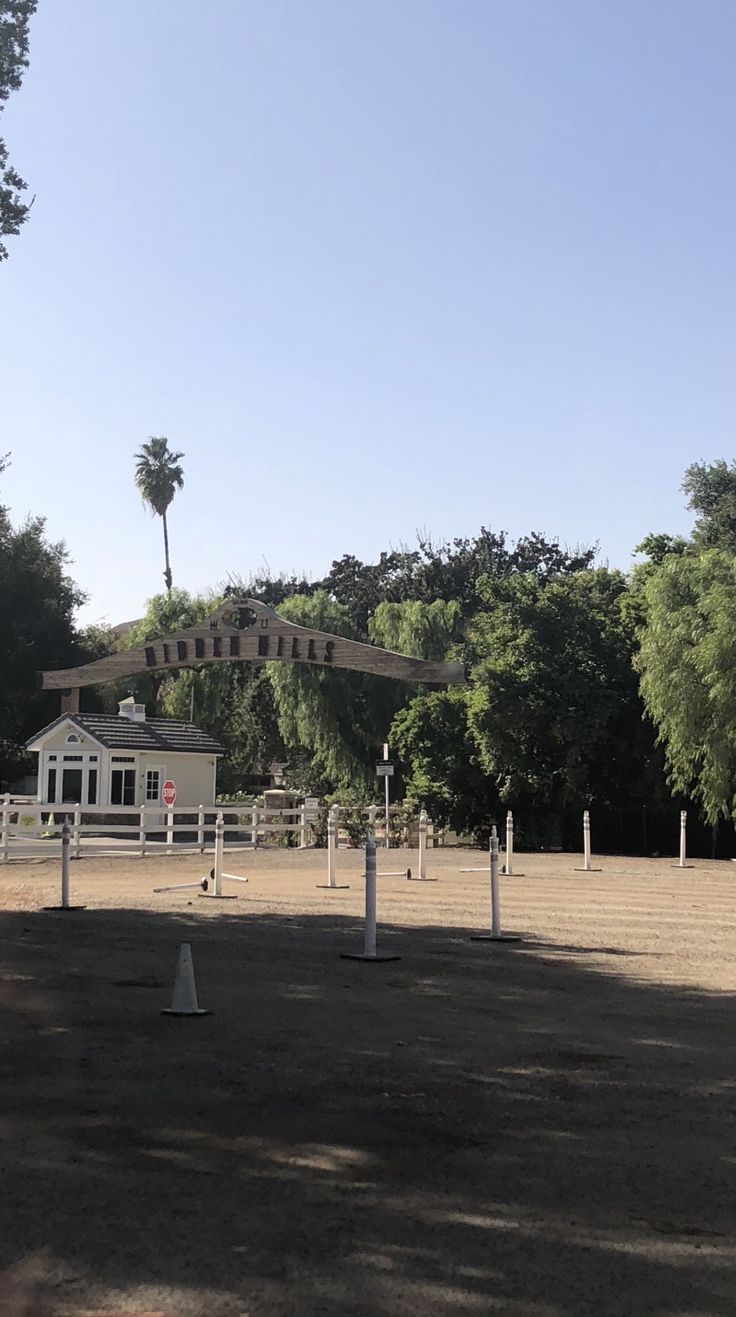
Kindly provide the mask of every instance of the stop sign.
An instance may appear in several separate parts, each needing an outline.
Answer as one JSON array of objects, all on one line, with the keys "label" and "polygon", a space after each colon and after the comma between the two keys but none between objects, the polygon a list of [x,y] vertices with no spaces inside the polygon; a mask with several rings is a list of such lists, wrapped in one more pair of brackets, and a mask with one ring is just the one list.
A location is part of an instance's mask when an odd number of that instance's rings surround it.
[{"label": "stop sign", "polygon": [[161,793],[164,804],[168,807],[172,807],[175,803],[177,795],[176,783],[172,780],[167,780],[163,785]]}]

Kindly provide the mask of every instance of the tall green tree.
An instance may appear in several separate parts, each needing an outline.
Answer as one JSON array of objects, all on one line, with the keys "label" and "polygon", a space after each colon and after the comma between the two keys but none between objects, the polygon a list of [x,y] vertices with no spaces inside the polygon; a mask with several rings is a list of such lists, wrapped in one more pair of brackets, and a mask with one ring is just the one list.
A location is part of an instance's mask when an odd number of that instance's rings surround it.
[{"label": "tall green tree", "polygon": [[184,473],[179,460],[185,455],[181,452],[171,452],[166,437],[150,437],[135,456],[136,463],[135,482],[145,504],[149,505],[153,514],[162,517],[165,557],[164,578],[168,592],[172,587],[172,574],[170,565],[167,512],[177,491],[183,487]]},{"label": "tall green tree", "polygon": [[470,727],[468,713],[468,692],[460,687],[448,690],[419,694],[397,713],[390,731],[390,741],[404,767],[407,798],[418,807],[424,807],[436,824],[450,827],[462,835],[485,836],[493,822],[500,823],[502,805],[498,789],[481,763],[477,744]]},{"label": "tall green tree", "polygon": [[476,616],[468,631],[474,666],[468,699],[469,722],[481,762],[505,803],[520,805],[543,824],[551,841],[566,809],[596,803],[608,806],[626,803],[642,785],[653,748],[651,735],[642,722],[642,708],[632,663],[636,640],[621,605],[626,595],[626,578],[621,573],[599,568],[544,583],[526,574],[490,587],[487,611]]},{"label": "tall green tree", "polygon": [[74,613],[85,597],[67,572],[68,558],[64,544],[47,541],[43,518],[30,518],[15,529],[5,508],[0,508],[0,705],[0,784],[4,790],[15,777],[32,768],[23,751],[24,741],[59,714],[58,692],[38,692],[35,688],[35,671],[71,666],[97,656],[86,648],[75,630]]},{"label": "tall green tree", "polygon": [[[0,0],[0,114],[4,108],[9,95],[20,88],[24,71],[28,67],[29,23],[37,7],[37,0]],[[31,203],[25,203],[21,196],[28,186],[9,161],[8,150],[4,140],[0,137],[0,238],[18,235],[21,225],[27,220]],[[0,240],[0,262],[8,257],[7,247]]]},{"label": "tall green tree", "polygon": [[698,800],[708,823],[715,826],[719,820],[736,819],[736,555],[721,548],[667,556],[645,585],[645,622],[640,631],[640,649],[635,661],[641,676],[641,694],[664,749],[671,787]]},{"label": "tall green tree", "polygon": [[693,536],[694,545],[699,548],[720,548],[736,554],[736,460],[729,463],[722,459],[709,464],[695,463],[687,468],[683,482],[683,489],[688,497],[688,507],[697,515]]}]

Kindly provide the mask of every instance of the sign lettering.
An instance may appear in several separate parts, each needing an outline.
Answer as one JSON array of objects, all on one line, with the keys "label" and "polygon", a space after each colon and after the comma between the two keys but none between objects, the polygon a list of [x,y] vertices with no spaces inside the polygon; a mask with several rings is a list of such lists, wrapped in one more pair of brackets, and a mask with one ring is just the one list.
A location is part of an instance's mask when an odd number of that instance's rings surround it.
[{"label": "sign lettering", "polygon": [[149,670],[161,670],[221,661],[295,661],[319,668],[324,665],[403,680],[410,683],[445,685],[464,681],[463,665],[425,660],[390,652],[369,644],[303,627],[279,617],[270,607],[253,600],[225,602],[213,617],[174,635],[149,641],[143,646],[120,651],[76,668],[38,673],[38,688],[67,691],[67,700],[77,699],[81,686],[98,685]]}]

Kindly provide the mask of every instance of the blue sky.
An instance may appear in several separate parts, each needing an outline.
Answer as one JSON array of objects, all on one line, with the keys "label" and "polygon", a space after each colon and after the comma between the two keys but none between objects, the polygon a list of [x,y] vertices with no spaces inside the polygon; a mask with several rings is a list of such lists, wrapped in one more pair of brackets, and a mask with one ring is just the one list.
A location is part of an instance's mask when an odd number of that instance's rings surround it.
[{"label": "blue sky", "polygon": [[42,0],[32,26],[30,70],[1,120],[13,161],[37,195],[31,218],[0,268],[0,448],[14,454],[0,491],[17,521],[28,511],[47,515],[50,535],[67,540],[77,579],[90,595],[84,619],[129,619],[162,584],[161,526],[144,511],[133,484],[133,452],[151,433],[185,452],[186,485],[170,512],[174,583],[198,589],[263,566],[319,576],[344,552],[368,559],[426,527],[436,539],[474,533],[482,523],[518,535],[538,529],[572,544],[600,541],[603,560],[627,568],[634,545],[650,530],[688,530],[679,482],[689,462],[733,456],[736,317],[735,15],[732,0],[268,0],[125,0]]}]

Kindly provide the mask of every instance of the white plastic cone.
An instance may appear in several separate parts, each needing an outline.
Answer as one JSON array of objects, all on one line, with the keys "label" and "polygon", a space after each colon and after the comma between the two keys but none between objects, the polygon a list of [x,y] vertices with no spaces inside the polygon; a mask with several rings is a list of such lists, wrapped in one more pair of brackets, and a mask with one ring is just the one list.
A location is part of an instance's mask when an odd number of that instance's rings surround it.
[{"label": "white plastic cone", "polygon": [[198,1003],[191,947],[187,942],[180,946],[179,955],[171,1008],[161,1012],[165,1014],[180,1016],[201,1016],[211,1013],[198,1007]]}]

